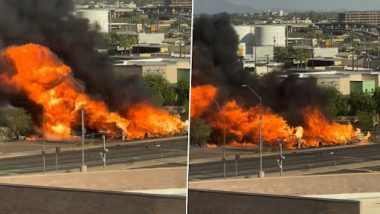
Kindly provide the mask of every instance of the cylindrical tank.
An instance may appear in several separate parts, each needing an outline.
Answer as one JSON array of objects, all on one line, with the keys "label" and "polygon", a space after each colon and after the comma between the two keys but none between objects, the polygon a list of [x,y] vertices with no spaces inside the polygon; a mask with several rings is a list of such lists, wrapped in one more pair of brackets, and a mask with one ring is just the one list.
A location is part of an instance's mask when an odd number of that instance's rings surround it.
[{"label": "cylindrical tank", "polygon": [[99,27],[99,31],[103,33],[108,33],[109,31],[109,23],[110,25],[109,18],[109,11],[105,9],[87,9],[85,10],[79,10],[76,12],[76,16],[80,18],[83,18],[88,19],[91,25],[97,26]]},{"label": "cylindrical tank", "polygon": [[234,26],[234,28],[236,32],[239,37],[239,41],[240,43],[244,43],[248,46],[253,46],[254,33],[254,29],[253,26],[249,26],[248,25],[244,26]]},{"label": "cylindrical tank", "polygon": [[286,26],[276,25],[265,25],[261,26],[256,26],[255,29],[255,45],[258,46],[266,46],[285,47],[286,45]]}]

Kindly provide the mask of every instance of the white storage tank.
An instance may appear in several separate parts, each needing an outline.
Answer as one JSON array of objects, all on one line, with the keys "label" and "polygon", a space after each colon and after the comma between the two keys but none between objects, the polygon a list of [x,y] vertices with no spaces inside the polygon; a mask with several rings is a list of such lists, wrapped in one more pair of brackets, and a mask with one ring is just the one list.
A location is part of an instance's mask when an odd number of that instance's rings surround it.
[{"label": "white storage tank", "polygon": [[256,26],[255,29],[255,40],[256,46],[268,46],[281,47],[285,47],[286,45],[286,26],[278,25],[263,25],[261,26]]},{"label": "white storage tank", "polygon": [[85,10],[79,10],[76,12],[76,16],[80,18],[84,18],[89,20],[90,24],[94,26],[94,27],[97,26],[99,27],[99,31],[103,33],[108,33],[109,31],[109,27],[110,23],[109,18],[109,10],[105,9],[87,9]]}]

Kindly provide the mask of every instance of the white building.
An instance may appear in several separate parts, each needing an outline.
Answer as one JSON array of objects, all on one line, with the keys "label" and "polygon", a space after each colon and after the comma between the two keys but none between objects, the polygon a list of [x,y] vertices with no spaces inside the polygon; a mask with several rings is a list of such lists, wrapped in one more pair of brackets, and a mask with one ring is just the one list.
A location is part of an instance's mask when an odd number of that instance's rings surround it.
[{"label": "white building", "polygon": [[314,48],[313,51],[313,56],[317,58],[334,58],[338,55],[339,51],[338,48]]},{"label": "white building", "polygon": [[138,34],[138,38],[139,44],[162,44],[165,39],[165,34],[163,33],[140,33],[142,34]]}]

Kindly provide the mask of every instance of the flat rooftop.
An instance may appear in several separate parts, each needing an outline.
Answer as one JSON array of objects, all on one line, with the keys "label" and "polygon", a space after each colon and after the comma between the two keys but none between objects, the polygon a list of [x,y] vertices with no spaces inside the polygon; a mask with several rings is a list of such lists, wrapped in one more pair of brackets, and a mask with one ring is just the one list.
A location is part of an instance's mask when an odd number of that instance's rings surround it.
[{"label": "flat rooftop", "polygon": [[12,176],[0,177],[0,185],[18,185],[33,186],[48,187],[63,188],[85,190],[116,191],[114,192],[132,192],[147,193],[163,195],[183,195],[187,185],[187,170],[184,166],[179,168],[166,168],[150,169],[128,170],[104,171],[97,172],[77,173],[54,174],[38,175],[32,175]]},{"label": "flat rooftop", "polygon": [[380,173],[359,173],[355,174],[333,175],[302,176],[290,177],[261,178],[226,180],[198,181],[189,183],[189,189],[209,190],[235,192],[280,195],[306,196],[308,195],[332,195],[343,194],[366,193],[376,193],[380,192],[380,187],[379,183],[380,179]]}]

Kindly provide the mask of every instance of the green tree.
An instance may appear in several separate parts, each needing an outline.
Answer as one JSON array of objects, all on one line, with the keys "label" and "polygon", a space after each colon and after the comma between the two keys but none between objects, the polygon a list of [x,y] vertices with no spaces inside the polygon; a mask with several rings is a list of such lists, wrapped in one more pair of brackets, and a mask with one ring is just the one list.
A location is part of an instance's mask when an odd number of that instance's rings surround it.
[{"label": "green tree", "polygon": [[138,38],[132,35],[122,35],[115,32],[109,32],[111,33],[107,34],[106,39],[108,44],[115,46],[115,45],[123,47],[124,51],[122,52],[125,54],[127,54],[127,49],[129,50],[129,54],[131,54],[132,50],[132,46],[138,43],[137,39]]},{"label": "green tree", "polygon": [[144,79],[146,83],[150,88],[153,96],[159,96],[158,94],[154,95],[154,94],[159,92],[162,96],[164,99],[163,105],[174,105],[176,101],[176,94],[174,88],[170,86],[170,83],[165,78],[160,75],[145,75]]},{"label": "green tree", "polygon": [[186,99],[183,104],[183,107],[185,111],[184,116],[186,118],[190,117],[189,116],[189,101],[190,100]]},{"label": "green tree", "polygon": [[340,93],[339,92],[336,88],[330,87],[322,87],[321,90],[325,91],[326,94],[328,94],[327,104],[324,107],[323,105],[323,110],[325,114],[325,116],[331,120],[335,118],[337,118],[336,117],[338,113],[338,109],[336,103],[338,97]]},{"label": "green tree", "polygon": [[357,112],[361,111],[365,112],[369,112],[373,113],[375,111],[376,105],[371,95],[364,93],[362,93],[352,92],[349,101],[349,103],[351,107],[351,114],[356,115]]},{"label": "green tree", "polygon": [[370,112],[360,111],[358,111],[356,115],[358,119],[358,126],[364,134],[365,133],[369,131],[372,131],[373,125],[373,118],[374,114]]},{"label": "green tree", "polygon": [[325,114],[329,119],[333,119],[337,116],[345,116],[349,115],[350,111],[350,106],[347,98],[340,92],[335,88],[333,87],[322,87],[321,90],[326,91],[324,92],[328,94],[328,98],[327,103],[323,108],[323,110]]},{"label": "green tree", "polygon": [[208,139],[211,134],[212,130],[209,124],[205,121],[201,119],[194,119],[191,121],[190,132],[191,144],[197,144],[201,146],[205,144],[206,144]]},{"label": "green tree", "polygon": [[337,116],[346,116],[350,114],[350,109],[351,107],[349,103],[349,99],[341,94],[339,94],[335,102],[335,104],[337,108]]},{"label": "green tree", "polygon": [[23,108],[7,108],[9,109],[2,110],[3,119],[2,123],[7,126],[16,137],[19,140],[21,136],[29,134],[33,131],[33,123],[31,115],[26,112]]},{"label": "green tree", "polygon": [[178,95],[177,100],[177,105],[184,105],[184,102],[189,100],[189,96],[190,84],[189,80],[185,79],[182,79],[178,81],[176,89],[177,95]]},{"label": "green tree", "polygon": [[159,91],[153,91],[151,95],[151,100],[156,106],[160,106],[160,107],[164,105],[165,101],[165,100],[161,92]]},{"label": "green tree", "polygon": [[295,54],[296,60],[297,58],[300,62],[302,67],[303,62],[304,63],[307,63],[307,61],[310,57],[311,59],[311,52],[309,50],[303,49],[299,49],[295,50]]},{"label": "green tree", "polygon": [[127,51],[125,50],[129,49],[129,54],[132,54],[132,46],[138,43],[137,38],[131,35],[122,35],[118,37],[120,38],[119,41],[119,45],[123,47],[124,49],[124,54],[127,54]]},{"label": "green tree", "polygon": [[376,88],[372,97],[375,103],[375,109],[377,114],[380,114],[380,88]]}]

